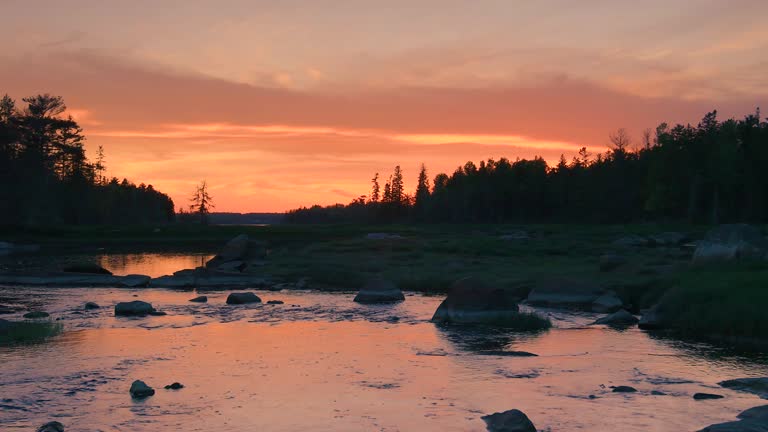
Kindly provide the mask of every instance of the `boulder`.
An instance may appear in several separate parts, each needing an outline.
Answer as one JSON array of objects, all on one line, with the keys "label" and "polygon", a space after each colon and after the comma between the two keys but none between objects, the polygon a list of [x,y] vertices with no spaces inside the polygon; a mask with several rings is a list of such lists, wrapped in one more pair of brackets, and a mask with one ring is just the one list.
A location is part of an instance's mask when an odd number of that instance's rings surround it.
[{"label": "boulder", "polygon": [[174,288],[179,289],[192,288],[196,286],[195,277],[191,274],[173,275],[174,276],[169,275],[161,276],[156,278],[152,278],[149,283],[150,287],[167,288]]},{"label": "boulder", "polygon": [[115,316],[145,316],[149,314],[155,310],[151,304],[146,302],[135,300],[137,301],[125,302],[121,302],[116,305],[114,310]]},{"label": "boulder", "polygon": [[487,431],[492,432],[537,432],[536,428],[529,418],[521,411],[515,409],[484,416],[481,419],[486,423]]},{"label": "boulder", "polygon": [[151,277],[145,275],[135,274],[130,274],[120,278],[119,285],[122,287],[132,288],[143,287],[147,287],[151,281]]},{"label": "boulder", "polygon": [[76,263],[63,267],[63,272],[72,273],[97,274],[110,275],[114,274],[112,272],[95,263]]},{"label": "boulder", "polygon": [[135,380],[132,384],[129,391],[132,397],[137,399],[144,398],[151,396],[155,394],[155,390],[147,385],[147,384],[140,380]]},{"label": "boulder", "polygon": [[459,280],[452,285],[445,300],[439,306],[432,318],[432,322],[473,323],[502,323],[517,316],[519,309],[516,297],[513,292],[496,287],[492,287],[473,277],[467,277]]},{"label": "boulder", "polygon": [[42,311],[32,311],[23,315],[23,318],[31,319],[35,319],[46,318],[50,316],[50,314],[46,312]]},{"label": "boulder", "polygon": [[746,410],[741,413],[737,416],[740,419],[746,419],[744,420],[753,419],[758,419],[763,420],[768,422],[768,405],[764,405],[762,406],[754,407]]},{"label": "boulder", "polygon": [[280,300],[270,300],[266,302],[267,304],[274,305],[284,304],[284,301]]},{"label": "boulder", "polygon": [[84,309],[88,310],[99,309],[100,307],[97,303],[93,302],[86,302],[84,306]]},{"label": "boulder", "polygon": [[638,323],[638,327],[645,330],[658,330],[664,328],[664,324],[660,314],[657,307],[653,307],[653,308],[642,311],[641,317]]},{"label": "boulder", "polygon": [[606,292],[600,287],[592,284],[569,280],[553,279],[538,283],[530,292],[527,301],[529,304],[541,306],[552,307],[572,308],[584,310],[591,310],[593,303]]},{"label": "boulder", "polygon": [[238,272],[242,271],[245,266],[244,262],[240,260],[231,261],[225,262],[217,266],[216,270],[220,271],[229,272]]},{"label": "boulder", "polygon": [[375,303],[389,303],[403,301],[405,298],[402,292],[393,282],[379,278],[376,278],[369,281],[362,287],[354,299],[355,302],[368,304]]},{"label": "boulder", "polygon": [[719,385],[725,388],[756,394],[757,395],[764,399],[768,399],[768,377],[761,377],[759,378],[746,378],[734,379],[720,382]]},{"label": "boulder", "polygon": [[199,296],[188,300],[191,302],[202,303],[206,303],[208,300],[207,296]]},{"label": "boulder", "polygon": [[235,305],[251,303],[260,303],[261,299],[252,292],[242,292],[240,293],[231,293],[227,298],[226,303]]},{"label": "boulder", "polygon": [[625,326],[632,325],[638,323],[639,319],[627,311],[623,309],[618,311],[597,320],[592,324],[598,324],[616,326]]},{"label": "boulder", "polygon": [[716,262],[727,262],[745,259],[764,259],[768,253],[768,242],[758,228],[744,224],[731,224],[718,226],[707,233],[706,238],[697,244],[693,258],[694,264],[704,264]]},{"label": "boulder", "polygon": [[164,387],[164,388],[168,390],[178,390],[184,388],[184,385],[180,384],[182,383],[175,382],[173,383]]},{"label": "boulder", "polygon": [[616,254],[605,254],[600,256],[599,261],[599,267],[601,272],[609,272],[623,266],[627,263],[627,259],[624,256]]},{"label": "boulder", "polygon": [[591,308],[593,312],[602,313],[610,313],[615,312],[623,308],[623,303],[617,296],[613,291],[609,291],[595,299],[592,303],[592,307]]},{"label": "boulder", "polygon": [[641,247],[649,245],[649,239],[638,235],[628,235],[615,240],[612,244],[619,247]]},{"label": "boulder", "polygon": [[[246,264],[249,260],[263,258],[266,254],[266,249],[263,243],[251,240],[247,235],[241,234],[227,242],[220,252],[213,258],[206,263],[205,267],[209,269],[221,269],[221,266],[229,266],[230,270],[240,271]],[[241,262],[238,264],[229,264],[237,261]]]},{"label": "boulder", "polygon": [[768,432],[768,405],[751,408],[744,411],[737,416],[741,420],[712,425],[699,432]]},{"label": "boulder", "polygon": [[706,393],[696,393],[692,396],[694,400],[709,400],[720,399],[724,398],[724,396],[716,394]]},{"label": "boulder", "polygon": [[45,424],[41,426],[37,429],[37,432],[64,432],[64,428],[63,424],[57,421],[53,421]]}]

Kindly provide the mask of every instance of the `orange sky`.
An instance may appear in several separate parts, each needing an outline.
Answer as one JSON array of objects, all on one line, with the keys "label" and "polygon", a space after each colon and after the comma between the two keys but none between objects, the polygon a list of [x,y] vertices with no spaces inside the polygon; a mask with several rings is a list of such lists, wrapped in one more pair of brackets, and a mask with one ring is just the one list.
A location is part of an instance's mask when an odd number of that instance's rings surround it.
[{"label": "orange sky", "polygon": [[67,2],[6,0],[0,3],[0,16],[14,18],[0,29],[0,90],[16,98],[43,91],[61,95],[86,131],[90,155],[99,144],[105,147],[109,174],[155,185],[184,206],[196,183],[207,178],[219,211],[280,211],[302,205],[346,202],[369,191],[369,180],[376,171],[386,177],[396,163],[402,165],[411,189],[421,162],[434,174],[451,171],[468,160],[542,156],[553,162],[562,154],[570,158],[582,145],[595,152],[606,147],[608,132],[624,126],[637,138],[642,130],[662,122],[696,122],[706,111],[717,108],[726,116],[745,115],[768,99],[768,42],[767,11],[761,1],[645,1],[638,5],[604,0],[478,1],[431,0],[380,2],[344,1],[151,1],[112,2],[76,0]]}]

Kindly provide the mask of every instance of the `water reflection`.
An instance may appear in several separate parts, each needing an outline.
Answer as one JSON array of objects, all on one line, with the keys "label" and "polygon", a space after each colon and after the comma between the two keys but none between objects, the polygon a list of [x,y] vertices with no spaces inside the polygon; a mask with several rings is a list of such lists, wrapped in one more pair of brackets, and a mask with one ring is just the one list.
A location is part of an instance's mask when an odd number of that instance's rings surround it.
[{"label": "water reflection", "polygon": [[548,331],[532,331],[526,332],[514,331],[507,329],[488,326],[468,325],[445,324],[437,326],[442,336],[459,350],[477,353],[490,352],[512,351],[516,350],[515,344],[528,342],[546,333]]},{"label": "water reflection", "polygon": [[105,254],[97,256],[97,262],[102,266],[117,275],[138,274],[142,274],[155,277],[172,274],[173,272],[184,269],[190,269],[203,265],[214,256],[208,253],[178,253],[165,252],[161,253],[145,253]]}]

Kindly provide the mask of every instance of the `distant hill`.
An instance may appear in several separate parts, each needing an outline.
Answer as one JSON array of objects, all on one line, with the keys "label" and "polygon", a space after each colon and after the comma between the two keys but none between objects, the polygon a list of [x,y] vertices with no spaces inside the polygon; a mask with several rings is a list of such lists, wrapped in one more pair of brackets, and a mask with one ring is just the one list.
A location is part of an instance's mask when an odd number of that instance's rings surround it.
[{"label": "distant hill", "polygon": [[210,224],[219,225],[242,225],[265,224],[278,224],[283,222],[284,217],[284,213],[232,213],[216,212],[209,215],[209,220]]}]

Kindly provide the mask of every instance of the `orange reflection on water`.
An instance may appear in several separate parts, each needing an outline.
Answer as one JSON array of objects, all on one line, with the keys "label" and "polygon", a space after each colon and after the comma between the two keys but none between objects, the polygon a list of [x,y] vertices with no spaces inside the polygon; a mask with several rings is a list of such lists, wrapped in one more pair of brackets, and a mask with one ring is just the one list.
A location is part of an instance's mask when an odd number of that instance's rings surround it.
[{"label": "orange reflection on water", "polygon": [[176,271],[184,269],[191,269],[205,264],[214,255],[201,253],[139,253],[135,254],[117,254],[103,255],[98,257],[99,264],[117,275],[137,274],[141,274],[154,277],[169,275]]}]

